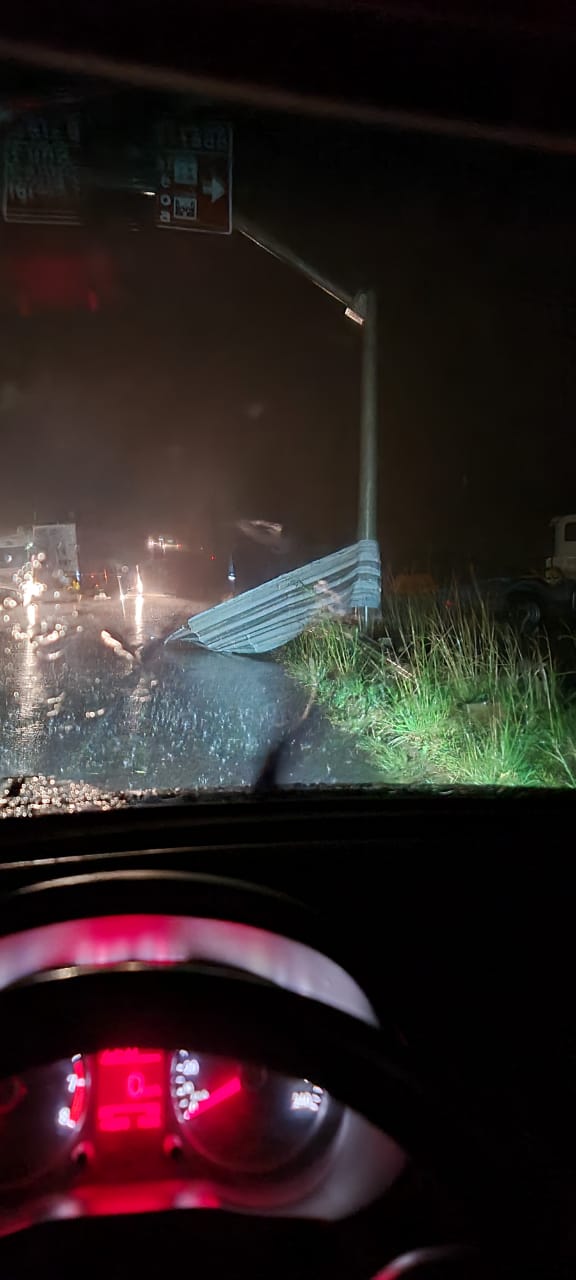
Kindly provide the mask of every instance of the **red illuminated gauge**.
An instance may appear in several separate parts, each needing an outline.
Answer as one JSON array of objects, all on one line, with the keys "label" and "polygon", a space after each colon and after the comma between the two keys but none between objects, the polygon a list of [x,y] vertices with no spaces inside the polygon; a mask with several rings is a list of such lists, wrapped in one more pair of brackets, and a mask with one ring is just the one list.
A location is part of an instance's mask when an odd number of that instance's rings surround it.
[{"label": "red illuminated gauge", "polygon": [[87,1073],[85,1063],[81,1055],[75,1055],[70,1062],[71,1069],[66,1076],[67,1095],[66,1099],[58,1111],[57,1119],[59,1126],[70,1131],[75,1132],[81,1127],[86,1113],[87,1095]]},{"label": "red illuminated gauge", "polygon": [[172,1058],[170,1076],[172,1104],[185,1137],[199,1154],[230,1173],[245,1175],[261,1175],[279,1171],[312,1154],[333,1134],[340,1117],[340,1110],[323,1090],[307,1080],[284,1077],[259,1066],[237,1063],[217,1056],[197,1055],[192,1051],[181,1049]]},{"label": "red illuminated gauge", "polygon": [[46,1067],[36,1068],[20,1076],[0,1081],[0,1184],[8,1185],[35,1179],[67,1152],[81,1130],[87,1110],[88,1080],[85,1062],[80,1054]]}]

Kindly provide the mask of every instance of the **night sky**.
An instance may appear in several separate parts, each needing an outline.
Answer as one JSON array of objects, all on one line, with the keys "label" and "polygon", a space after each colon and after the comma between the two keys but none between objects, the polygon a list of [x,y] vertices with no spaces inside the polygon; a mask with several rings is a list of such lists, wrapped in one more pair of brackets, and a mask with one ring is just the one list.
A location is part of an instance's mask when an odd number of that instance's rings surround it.
[{"label": "night sky", "polygon": [[[191,540],[221,536],[239,517],[280,520],[311,554],[354,540],[361,334],[335,302],[238,235],[221,237],[129,228],[112,193],[103,216],[86,229],[0,228],[3,289],[0,322],[0,427],[3,461],[1,526],[75,515],[82,534],[93,541],[112,529],[135,541],[154,530]],[[575,161],[486,145],[402,136],[388,131],[226,110],[235,127],[235,199],[237,207],[352,291],[370,284],[379,289],[381,374],[380,530],[383,559],[396,568],[462,569],[472,560],[481,572],[540,567],[549,549],[551,515],[576,508]],[[6,267],[12,255],[40,247],[49,252],[101,251],[112,264],[114,291],[96,314],[63,311],[20,319],[12,300]]]}]

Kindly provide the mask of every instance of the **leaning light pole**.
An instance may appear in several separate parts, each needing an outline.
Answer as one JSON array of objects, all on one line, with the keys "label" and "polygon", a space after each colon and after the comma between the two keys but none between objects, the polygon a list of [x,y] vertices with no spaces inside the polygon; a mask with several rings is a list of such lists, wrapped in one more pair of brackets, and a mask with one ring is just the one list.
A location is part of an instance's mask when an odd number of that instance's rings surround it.
[{"label": "leaning light pole", "polygon": [[[362,354],[357,531],[358,540],[378,541],[378,355],[377,328],[377,297],[373,289],[353,294],[336,284],[295,252],[241,215],[236,213],[234,224],[236,230],[266,252],[297,270],[324,292],[344,306],[346,316],[362,327]],[[365,628],[369,627],[372,616],[379,611],[365,607],[361,611],[361,620]]]},{"label": "leaning light pole", "polygon": [[358,538],[366,538],[377,540],[378,474],[378,354],[377,331],[377,299],[374,289],[356,295],[352,307],[346,307],[346,314],[363,325],[361,387],[359,468],[358,523]]}]

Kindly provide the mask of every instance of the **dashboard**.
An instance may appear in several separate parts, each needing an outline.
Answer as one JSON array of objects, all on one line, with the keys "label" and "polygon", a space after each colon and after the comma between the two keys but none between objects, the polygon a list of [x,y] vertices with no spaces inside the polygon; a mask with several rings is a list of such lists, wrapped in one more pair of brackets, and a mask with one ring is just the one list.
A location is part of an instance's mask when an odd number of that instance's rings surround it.
[{"label": "dashboard", "polygon": [[[401,1145],[335,1098],[315,1079],[279,1073],[261,1062],[227,1056],[195,1045],[134,1044],[119,1035],[118,1042],[87,1053],[82,1044],[68,1057],[34,1066],[0,1081],[0,1235],[8,1235],[28,1224],[48,1219],[196,1208],[326,1220],[339,1220],[373,1202],[396,1181],[408,1163]],[[146,913],[63,921],[0,937],[0,987],[15,991],[42,976],[59,976],[144,963],[152,969],[193,962],[218,964],[224,973],[249,974],[270,986],[295,991],[351,1013],[364,1023],[375,1023],[375,1014],[360,987],[342,967],[304,943],[232,921]]]},{"label": "dashboard", "polygon": [[[4,879],[0,913],[0,1266],[5,1275],[53,1273],[130,1251],[142,1275],[157,1274],[171,1249],[174,1266],[191,1246],[230,1280],[299,1274],[318,1280],[344,1274],[355,1280],[411,1274],[472,1275],[469,1249],[490,1242],[490,1225],[505,1220],[509,1249],[489,1248],[485,1274],[519,1274],[526,1219],[519,1161],[510,1168],[495,1125],[482,1120],[483,1029],[473,1038],[474,1059],[480,1062],[468,1094],[457,1052],[478,1022],[477,990],[455,1003],[449,975],[459,970],[453,957],[482,956],[481,979],[485,983],[485,953],[470,910],[453,915],[448,878],[436,885],[439,861],[397,859],[407,884],[388,899],[374,892],[371,861],[354,856],[320,871],[310,851],[315,810],[298,801],[297,815],[277,827],[287,849],[222,848],[227,827],[217,807],[211,823],[198,811],[192,852],[188,811],[168,850],[165,835],[152,841],[147,817],[138,838],[149,851],[99,853],[87,825],[80,854],[65,822],[40,820],[34,860],[22,845],[0,865]],[[337,834],[353,841],[358,818],[353,806],[349,821],[339,812]],[[457,886],[461,903],[468,903],[463,870]],[[166,991],[172,991],[173,1005],[158,1017]],[[255,999],[237,999],[248,979]],[[480,1122],[468,1123],[473,1107]]]},{"label": "dashboard", "polygon": [[[572,974],[574,895],[555,877],[548,883],[537,860],[523,864],[524,908],[518,909],[518,863],[504,855],[517,845],[519,812],[529,819],[531,841],[545,849],[565,796],[479,798],[432,795],[396,799],[287,795],[267,808],[259,801],[123,813],[35,819],[33,856],[28,825],[15,821],[2,853],[0,915],[0,1269],[3,1275],[65,1274],[74,1267],[129,1254],[140,1275],[158,1275],[171,1260],[209,1258],[211,1272],[235,1280],[301,1275],[303,1280],[393,1278],[407,1274],[472,1276],[471,1259],[454,1251],[482,1247],[480,1275],[550,1275],[561,1251],[573,1276],[573,1071],[571,1006],[557,977]],[[236,995],[212,1004],[213,991],[182,972],[172,1011],[158,1019],[160,976],[187,964],[252,975],[262,1000],[235,1005]],[[280,1078],[263,1077],[249,1102],[257,1122],[255,1151],[240,1109],[236,1080],[252,1065],[251,1054]],[[317,1048],[309,1017],[319,1024],[318,1003],[354,1022],[349,1036]],[[414,1076],[400,1122],[389,1063]],[[352,1041],[358,1024],[382,1047],[370,1079],[370,1058]],[[554,919],[554,946],[535,948],[542,918]],[[151,994],[129,1006],[131,977],[156,980],[134,986]],[[231,1092],[203,1111],[204,1096],[232,1083]],[[85,968],[98,971],[92,998],[78,975]],[[498,894],[485,855],[498,850]],[[315,1114],[307,1097],[292,1098],[310,1092],[322,1099]],[[549,1034],[534,1037],[535,1019]],[[301,1047],[290,1056],[289,1035]],[[384,893],[376,888],[384,866]]]}]

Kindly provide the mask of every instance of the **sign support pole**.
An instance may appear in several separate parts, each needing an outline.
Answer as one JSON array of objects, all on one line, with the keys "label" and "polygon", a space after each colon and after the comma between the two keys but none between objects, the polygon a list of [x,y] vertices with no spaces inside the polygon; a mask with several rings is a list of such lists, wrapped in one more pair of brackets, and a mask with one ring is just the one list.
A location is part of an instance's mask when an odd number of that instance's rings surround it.
[{"label": "sign support pole", "polygon": [[[279,260],[293,267],[318,287],[345,306],[347,315],[361,325],[363,330],[360,419],[358,518],[357,539],[377,540],[378,527],[377,512],[378,482],[378,352],[377,329],[377,296],[373,288],[354,296],[326,277],[289,248],[237,214],[234,225],[237,231]],[[375,615],[379,612],[366,607],[360,611],[360,621],[363,630],[369,630]]]},{"label": "sign support pole", "polygon": [[[378,483],[378,378],[377,298],[376,292],[371,288],[362,297],[363,331],[360,430],[358,513],[358,539],[378,540],[377,513]],[[366,607],[362,610],[361,622],[364,630],[370,630],[376,611]]]}]

